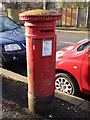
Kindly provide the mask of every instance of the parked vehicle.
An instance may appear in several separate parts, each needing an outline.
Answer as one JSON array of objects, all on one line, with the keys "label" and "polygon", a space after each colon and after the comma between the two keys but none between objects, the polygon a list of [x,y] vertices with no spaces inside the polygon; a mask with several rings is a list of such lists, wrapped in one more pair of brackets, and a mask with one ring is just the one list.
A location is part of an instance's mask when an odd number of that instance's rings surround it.
[{"label": "parked vehicle", "polygon": [[81,90],[81,93],[86,94],[90,94],[90,39],[85,39],[75,44],[73,44],[69,46],[62,48],[60,51],[56,52],[56,76],[55,85],[56,89],[60,90],[61,91],[71,95],[75,95],[75,94],[77,95]]},{"label": "parked vehicle", "polygon": [[7,64],[8,63],[19,61],[25,61],[26,57],[26,50],[25,35],[24,36],[25,32],[24,30],[20,28],[20,26],[13,21],[13,20],[6,16],[2,14],[0,14],[0,65],[2,66]]}]

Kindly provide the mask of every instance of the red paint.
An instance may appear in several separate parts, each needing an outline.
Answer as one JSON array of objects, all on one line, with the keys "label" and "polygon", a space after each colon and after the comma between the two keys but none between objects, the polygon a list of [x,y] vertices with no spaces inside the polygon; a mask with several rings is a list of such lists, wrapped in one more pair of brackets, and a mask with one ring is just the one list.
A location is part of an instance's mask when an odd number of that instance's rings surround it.
[{"label": "red paint", "polygon": [[[25,21],[26,33],[25,32],[26,38],[26,45],[27,53],[28,71],[28,90],[31,95],[39,97],[47,97],[53,94],[55,89],[55,64],[56,58],[55,60],[56,52],[56,42],[55,27],[56,23],[55,25],[56,20],[58,20],[62,17],[61,16],[60,14],[52,14],[34,15],[21,14],[20,17],[20,19]],[[43,56],[43,44],[46,44],[42,42],[45,41],[50,41],[50,45],[52,46],[51,51],[51,55],[49,55]],[[45,52],[44,54],[46,54]]]},{"label": "red paint", "polygon": [[[85,50],[81,51],[77,51],[77,48],[84,43],[88,41],[89,40],[84,40],[79,43],[74,44],[70,46],[64,48],[60,51],[64,51],[66,53],[62,55],[63,56],[57,57],[56,64],[56,71],[57,69],[60,70],[64,70],[68,72],[73,75],[76,79],[79,85],[81,92],[85,94],[90,94],[90,57],[88,57],[90,54],[90,49],[88,46]],[[70,49],[69,51],[70,47],[72,47],[71,51]]]}]

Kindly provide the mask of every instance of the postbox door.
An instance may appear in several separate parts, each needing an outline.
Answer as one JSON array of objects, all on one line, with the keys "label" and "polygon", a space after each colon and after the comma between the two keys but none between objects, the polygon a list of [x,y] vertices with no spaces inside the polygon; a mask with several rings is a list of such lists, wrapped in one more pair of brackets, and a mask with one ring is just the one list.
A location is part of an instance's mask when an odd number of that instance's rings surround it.
[{"label": "postbox door", "polygon": [[50,96],[48,95],[52,94],[55,89],[55,58],[56,54],[55,56],[56,52],[56,37],[54,38],[42,40],[38,39],[40,40],[33,40],[33,60],[34,64],[33,64],[34,69],[33,73],[34,71],[34,75],[33,78],[34,76],[35,91],[34,91],[36,96],[43,97]]}]

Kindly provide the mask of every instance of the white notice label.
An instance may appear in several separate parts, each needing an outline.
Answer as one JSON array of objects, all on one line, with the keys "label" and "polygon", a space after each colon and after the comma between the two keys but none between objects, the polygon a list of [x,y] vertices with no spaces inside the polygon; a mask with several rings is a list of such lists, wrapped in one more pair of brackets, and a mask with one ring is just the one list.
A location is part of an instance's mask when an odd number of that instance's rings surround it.
[{"label": "white notice label", "polygon": [[42,51],[42,56],[48,56],[52,55],[52,40],[45,40],[44,42],[43,40]]}]

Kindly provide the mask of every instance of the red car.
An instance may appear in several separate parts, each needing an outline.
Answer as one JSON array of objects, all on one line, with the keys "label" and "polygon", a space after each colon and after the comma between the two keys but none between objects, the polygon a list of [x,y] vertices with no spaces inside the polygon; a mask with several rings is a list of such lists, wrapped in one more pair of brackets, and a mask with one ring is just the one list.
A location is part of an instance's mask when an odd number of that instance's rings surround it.
[{"label": "red car", "polygon": [[90,94],[90,39],[85,39],[75,44],[73,44],[69,46],[62,48],[60,51],[56,52],[56,73],[55,88],[61,91],[71,95],[77,95],[81,90],[81,93],[86,94]]}]

